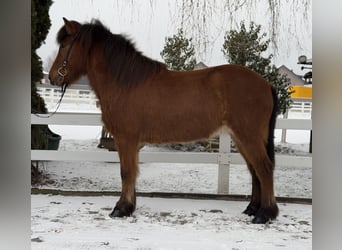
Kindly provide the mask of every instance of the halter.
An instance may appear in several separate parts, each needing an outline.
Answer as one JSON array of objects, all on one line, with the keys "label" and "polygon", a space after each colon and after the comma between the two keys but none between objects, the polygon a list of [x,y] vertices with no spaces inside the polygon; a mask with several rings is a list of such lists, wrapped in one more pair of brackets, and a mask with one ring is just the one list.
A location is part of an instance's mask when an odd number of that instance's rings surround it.
[{"label": "halter", "polygon": [[58,110],[62,100],[66,91],[67,85],[68,84],[64,83],[64,78],[67,74],[68,72],[66,68],[68,64],[68,61],[70,56],[71,50],[73,46],[75,41],[79,35],[80,31],[74,35],[71,42],[66,56],[63,62],[61,67],[57,70],[59,79],[60,79],[62,83],[61,90],[62,93],[60,98],[56,105],[56,107],[55,111],[48,115],[42,115],[35,113],[35,115],[41,118],[48,118],[53,116]]},{"label": "halter", "polygon": [[80,32],[80,31],[73,36],[73,37],[70,45],[66,56],[63,62],[61,67],[57,70],[59,76],[62,82],[62,92],[64,87],[65,90],[66,88],[66,84],[64,82],[64,78],[67,74],[68,72],[66,68],[67,66],[71,51],[72,47],[73,47],[74,43]]}]

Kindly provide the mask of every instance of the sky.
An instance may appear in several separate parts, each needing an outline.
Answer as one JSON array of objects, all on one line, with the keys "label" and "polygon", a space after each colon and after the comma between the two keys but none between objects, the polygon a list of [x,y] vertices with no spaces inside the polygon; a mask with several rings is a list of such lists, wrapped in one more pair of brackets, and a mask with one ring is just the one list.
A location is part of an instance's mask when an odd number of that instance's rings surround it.
[{"label": "sky", "polygon": [[[175,34],[183,21],[186,29],[185,35],[193,38],[197,52],[196,58],[197,62],[201,61],[210,67],[227,63],[221,50],[225,32],[232,28],[236,28],[240,21],[245,21],[247,25],[251,21],[261,25],[265,32],[269,33],[269,16],[270,12],[265,6],[265,0],[253,1],[253,12],[243,8],[235,10],[216,2],[214,7],[200,6],[211,11],[206,17],[206,25],[200,25],[201,10],[189,17],[183,17],[179,7],[183,4],[181,0],[133,0],[129,1],[111,0],[96,1],[92,0],[55,0],[50,9],[51,26],[45,43],[37,51],[43,61],[46,71],[57,50],[56,35],[63,23],[62,17],[81,22],[90,22],[93,18],[98,19],[114,33],[124,34],[135,43],[137,48],[147,56],[157,60],[162,61],[160,54],[165,44],[165,37]],[[298,74],[305,74],[297,63],[299,55],[305,55],[312,59],[312,34],[311,7],[304,15],[302,6],[291,5],[286,1],[282,1],[281,11],[279,12],[278,47],[277,52],[270,47],[268,52],[274,54],[273,63],[277,66],[285,65]],[[201,3],[214,1],[197,0]],[[206,49],[203,53],[203,45],[206,44]],[[226,12],[231,11],[231,16]],[[202,39],[197,38],[202,34]],[[303,18],[307,14],[307,19]]]}]

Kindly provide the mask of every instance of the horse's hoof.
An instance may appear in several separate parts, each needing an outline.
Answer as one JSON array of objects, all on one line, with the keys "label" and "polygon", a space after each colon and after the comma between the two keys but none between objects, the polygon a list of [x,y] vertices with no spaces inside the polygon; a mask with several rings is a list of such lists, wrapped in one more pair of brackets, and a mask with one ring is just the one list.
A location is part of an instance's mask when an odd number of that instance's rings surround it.
[{"label": "horse's hoof", "polygon": [[127,206],[115,206],[113,210],[109,215],[112,218],[117,218],[128,217],[132,215],[134,211],[134,207],[135,208],[133,204],[131,204]]},{"label": "horse's hoof", "polygon": [[257,224],[264,224],[271,220],[277,219],[276,218],[279,212],[278,208],[276,204],[273,205],[273,206],[266,208],[259,208],[259,209],[255,215],[255,216],[252,221],[252,223]]},{"label": "horse's hoof", "polygon": [[250,206],[249,206],[242,212],[245,214],[249,216],[256,215],[258,209],[254,207]]},{"label": "horse's hoof", "polygon": [[252,221],[253,224],[266,224],[270,219],[265,216],[255,216]]},{"label": "horse's hoof", "polygon": [[114,218],[121,218],[127,216],[127,215],[120,210],[116,208],[114,208],[114,209],[109,215],[109,217]]}]

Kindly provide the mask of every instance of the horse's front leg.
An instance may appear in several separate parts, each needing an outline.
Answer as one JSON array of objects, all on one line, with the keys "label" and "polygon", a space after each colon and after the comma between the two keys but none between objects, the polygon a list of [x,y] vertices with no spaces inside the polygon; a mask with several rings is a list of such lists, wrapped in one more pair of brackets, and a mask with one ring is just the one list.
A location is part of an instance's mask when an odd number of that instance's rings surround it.
[{"label": "horse's front leg", "polygon": [[109,216],[113,218],[118,217],[131,216],[135,209],[136,205],[136,199],[135,188],[136,180],[138,173],[138,143],[134,143],[130,140],[125,139],[117,141],[118,151],[119,151],[122,188],[121,196],[119,200],[114,208],[112,212]]}]

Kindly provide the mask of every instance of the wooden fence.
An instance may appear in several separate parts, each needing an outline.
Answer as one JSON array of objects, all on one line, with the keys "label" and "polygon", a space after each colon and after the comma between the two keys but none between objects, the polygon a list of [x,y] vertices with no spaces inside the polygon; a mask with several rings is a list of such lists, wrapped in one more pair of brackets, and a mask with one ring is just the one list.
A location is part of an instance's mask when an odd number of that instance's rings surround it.
[{"label": "wooden fence", "polygon": [[[92,90],[91,91],[88,85],[72,85],[67,87],[67,89],[63,98],[63,103],[75,103],[95,105],[97,100],[96,96]],[[61,88],[59,87],[48,84],[38,84],[37,86],[37,90],[38,92],[44,100],[47,105],[51,105],[53,106],[59,101],[61,94]]]}]

